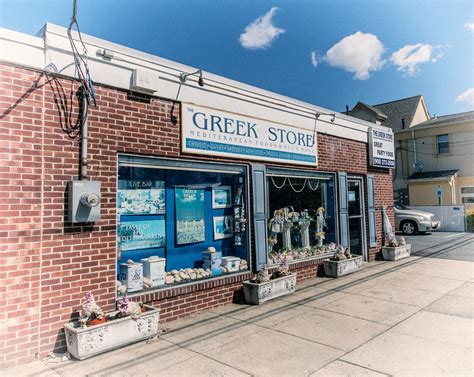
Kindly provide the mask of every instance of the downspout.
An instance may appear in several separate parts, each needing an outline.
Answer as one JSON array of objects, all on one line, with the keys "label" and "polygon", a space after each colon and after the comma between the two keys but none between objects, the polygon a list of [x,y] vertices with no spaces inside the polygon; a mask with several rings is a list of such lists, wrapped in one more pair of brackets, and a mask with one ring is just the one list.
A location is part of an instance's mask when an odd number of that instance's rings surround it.
[{"label": "downspout", "polygon": [[88,101],[87,94],[83,88],[82,93],[82,114],[81,118],[82,122],[81,127],[81,147],[80,170],[80,180],[84,180],[88,178],[87,172],[88,162]]},{"label": "downspout", "polygon": [[416,142],[414,130],[412,128],[412,137],[413,145],[414,159],[415,167],[417,163],[417,155]]},{"label": "downspout", "polygon": [[454,182],[455,184],[454,177],[455,176],[451,176],[451,177],[449,181],[450,188],[451,192],[451,203],[452,205],[456,204],[455,193],[455,187]]}]

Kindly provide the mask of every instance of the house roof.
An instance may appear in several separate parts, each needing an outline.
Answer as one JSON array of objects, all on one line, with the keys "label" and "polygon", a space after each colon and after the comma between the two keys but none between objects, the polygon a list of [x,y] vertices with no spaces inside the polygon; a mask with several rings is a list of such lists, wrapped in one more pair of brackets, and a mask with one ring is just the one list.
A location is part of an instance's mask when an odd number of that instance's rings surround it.
[{"label": "house roof", "polygon": [[423,97],[419,95],[411,97],[371,106],[383,112],[387,117],[386,121],[384,122],[384,126],[391,128],[395,131],[402,130],[403,128],[402,123],[402,119],[405,119],[406,128],[409,128],[416,112],[418,106]]},{"label": "house roof", "polygon": [[349,113],[349,115],[353,115],[356,111],[362,107],[364,107],[369,110],[376,114],[376,116],[386,119],[387,117],[381,110],[367,104],[363,102],[359,101],[358,101],[356,105],[354,107]]},{"label": "house roof", "polygon": [[416,125],[413,127],[420,128],[418,127],[437,126],[441,126],[468,121],[474,120],[474,111],[470,111],[466,112],[446,115],[442,116],[437,116]]},{"label": "house roof", "polygon": [[411,175],[406,179],[410,180],[427,179],[445,178],[450,177],[456,174],[459,170],[460,169],[454,169],[452,170],[435,171],[425,172],[416,172]]}]

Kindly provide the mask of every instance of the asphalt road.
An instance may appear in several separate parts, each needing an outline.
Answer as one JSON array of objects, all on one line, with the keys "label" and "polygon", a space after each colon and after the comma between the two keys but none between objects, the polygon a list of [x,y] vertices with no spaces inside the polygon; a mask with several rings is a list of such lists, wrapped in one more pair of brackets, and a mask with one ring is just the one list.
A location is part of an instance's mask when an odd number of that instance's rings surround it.
[{"label": "asphalt road", "polygon": [[435,232],[410,236],[405,236],[406,242],[412,245],[412,255],[422,256],[426,256],[434,258],[448,259],[474,262],[474,233],[450,232]]}]

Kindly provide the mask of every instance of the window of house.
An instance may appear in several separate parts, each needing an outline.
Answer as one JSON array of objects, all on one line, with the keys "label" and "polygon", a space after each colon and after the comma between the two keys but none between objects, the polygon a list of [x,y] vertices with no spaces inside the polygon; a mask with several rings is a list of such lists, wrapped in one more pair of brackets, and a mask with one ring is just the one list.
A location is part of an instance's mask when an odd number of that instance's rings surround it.
[{"label": "window of house", "polygon": [[128,156],[119,156],[117,199],[117,244],[119,251],[117,266],[118,280],[122,282],[122,293],[139,291],[143,289],[169,286],[201,280],[249,269],[248,236],[248,223],[247,170],[246,166],[177,161]]},{"label": "window of house", "polygon": [[437,138],[438,154],[442,154],[449,153],[449,138],[447,134],[445,135],[438,135]]},{"label": "window of house", "polygon": [[329,174],[309,174],[305,176],[293,176],[289,171],[287,176],[284,172],[272,173],[270,168],[267,173],[268,202],[269,206],[268,241],[268,261],[269,265],[281,263],[282,259],[286,257],[288,261],[314,257],[333,249],[336,239],[335,196],[334,176]]},{"label": "window of house", "polygon": [[461,202],[464,203],[474,203],[474,186],[469,186],[471,187],[461,187],[460,190],[460,194]]}]

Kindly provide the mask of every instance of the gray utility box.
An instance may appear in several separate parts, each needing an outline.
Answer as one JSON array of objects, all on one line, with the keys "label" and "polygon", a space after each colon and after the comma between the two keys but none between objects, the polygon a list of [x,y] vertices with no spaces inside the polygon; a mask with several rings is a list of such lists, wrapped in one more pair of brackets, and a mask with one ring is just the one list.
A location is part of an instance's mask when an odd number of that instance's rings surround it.
[{"label": "gray utility box", "polygon": [[76,180],[68,182],[68,220],[72,223],[77,223],[92,222],[100,220],[101,197],[100,193],[101,183],[97,181]]}]

